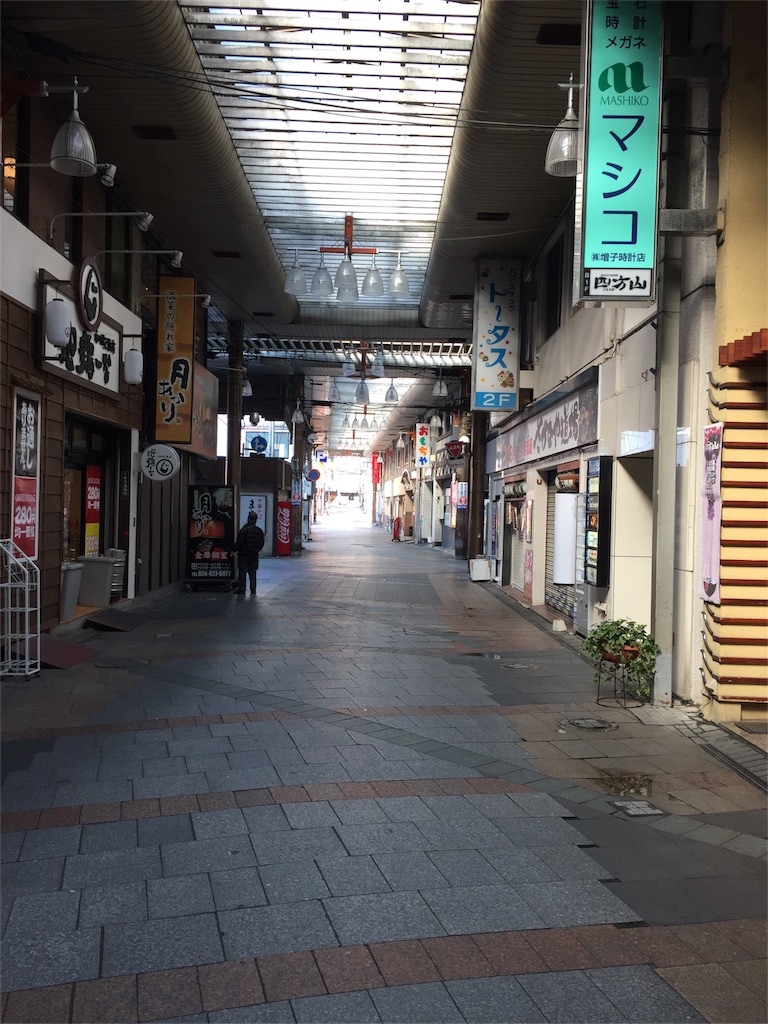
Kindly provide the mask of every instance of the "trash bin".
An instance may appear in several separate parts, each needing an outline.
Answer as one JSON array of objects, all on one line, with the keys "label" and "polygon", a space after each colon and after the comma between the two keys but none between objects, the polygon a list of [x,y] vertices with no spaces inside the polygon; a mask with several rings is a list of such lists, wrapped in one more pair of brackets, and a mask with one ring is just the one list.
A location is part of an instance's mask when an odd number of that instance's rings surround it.
[{"label": "trash bin", "polygon": [[70,619],[76,615],[83,568],[82,563],[75,561],[70,561],[61,563],[60,617],[62,621]]},{"label": "trash bin", "polygon": [[82,565],[83,569],[80,587],[79,604],[92,607],[105,607],[110,604],[112,589],[112,581],[117,559],[113,556],[93,555],[91,556],[81,556],[77,561]]}]

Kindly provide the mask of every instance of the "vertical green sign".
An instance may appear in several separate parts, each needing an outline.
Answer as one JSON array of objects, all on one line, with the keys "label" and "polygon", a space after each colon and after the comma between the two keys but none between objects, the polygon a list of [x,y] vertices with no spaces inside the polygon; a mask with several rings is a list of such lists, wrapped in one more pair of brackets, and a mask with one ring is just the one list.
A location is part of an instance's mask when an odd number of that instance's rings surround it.
[{"label": "vertical green sign", "polygon": [[654,297],[660,138],[661,51],[661,0],[593,0],[589,28],[589,55],[587,81],[582,254],[582,297],[637,301]]}]

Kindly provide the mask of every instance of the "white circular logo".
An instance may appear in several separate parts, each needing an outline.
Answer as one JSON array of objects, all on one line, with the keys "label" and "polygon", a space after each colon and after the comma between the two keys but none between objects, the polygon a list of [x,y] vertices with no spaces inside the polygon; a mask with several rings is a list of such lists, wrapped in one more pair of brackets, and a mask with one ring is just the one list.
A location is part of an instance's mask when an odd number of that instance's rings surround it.
[{"label": "white circular logo", "polygon": [[161,481],[170,479],[176,475],[180,469],[181,462],[178,452],[170,446],[162,444],[155,444],[144,450],[141,455],[140,464],[143,475],[152,480],[157,480]]},{"label": "white circular logo", "polygon": [[86,330],[93,332],[97,329],[101,322],[103,311],[103,290],[98,269],[92,259],[85,258],[81,263],[78,269],[77,302],[81,320]]}]

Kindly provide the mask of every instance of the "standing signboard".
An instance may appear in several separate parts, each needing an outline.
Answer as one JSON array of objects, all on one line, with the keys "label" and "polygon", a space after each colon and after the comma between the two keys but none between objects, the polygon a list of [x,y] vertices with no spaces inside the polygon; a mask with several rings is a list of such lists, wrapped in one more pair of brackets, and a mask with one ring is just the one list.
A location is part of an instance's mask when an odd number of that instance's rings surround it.
[{"label": "standing signboard", "polygon": [[214,485],[190,485],[188,493],[187,567],[187,582],[191,584],[202,583],[226,583],[234,577],[234,559],[231,553],[234,546],[236,531],[233,488]]},{"label": "standing signboard", "polygon": [[655,293],[656,245],[660,154],[662,42],[661,0],[593,0],[590,7],[585,107],[585,145],[582,232],[581,298],[617,301],[651,300]]},{"label": "standing signboard", "polygon": [[14,453],[12,495],[12,540],[29,558],[35,560],[38,555],[38,520],[39,498],[40,395],[16,390],[14,394]]},{"label": "standing signboard", "polygon": [[520,264],[513,261],[480,261],[477,266],[474,308],[471,405],[472,410],[491,410],[500,409],[512,412],[518,408],[519,346],[519,314]]}]

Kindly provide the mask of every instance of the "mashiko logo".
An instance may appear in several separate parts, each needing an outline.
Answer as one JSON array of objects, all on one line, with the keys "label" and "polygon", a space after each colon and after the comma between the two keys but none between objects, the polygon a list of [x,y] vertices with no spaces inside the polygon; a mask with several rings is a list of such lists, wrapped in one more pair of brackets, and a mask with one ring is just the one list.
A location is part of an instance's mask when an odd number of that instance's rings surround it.
[{"label": "mashiko logo", "polygon": [[642,92],[648,88],[643,79],[643,63],[634,61],[632,64],[616,63],[604,69],[598,79],[598,86],[601,92],[612,89],[617,93],[622,94],[630,89],[636,93]]}]

